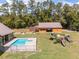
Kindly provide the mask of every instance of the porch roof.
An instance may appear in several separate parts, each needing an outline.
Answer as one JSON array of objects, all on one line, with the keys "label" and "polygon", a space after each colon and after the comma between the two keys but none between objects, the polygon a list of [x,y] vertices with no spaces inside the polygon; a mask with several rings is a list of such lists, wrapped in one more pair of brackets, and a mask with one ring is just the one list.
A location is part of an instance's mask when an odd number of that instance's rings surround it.
[{"label": "porch roof", "polygon": [[41,28],[62,28],[62,25],[58,22],[46,22],[42,23],[38,23],[40,24],[36,27]]},{"label": "porch roof", "polygon": [[1,23],[0,24],[0,36],[4,36],[9,34],[13,32],[10,28]]}]

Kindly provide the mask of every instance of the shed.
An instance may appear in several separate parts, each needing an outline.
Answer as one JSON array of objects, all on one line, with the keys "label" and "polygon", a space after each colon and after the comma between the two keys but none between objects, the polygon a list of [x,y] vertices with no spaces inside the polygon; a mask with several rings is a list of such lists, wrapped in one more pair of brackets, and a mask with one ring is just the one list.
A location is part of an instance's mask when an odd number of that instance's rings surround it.
[{"label": "shed", "polygon": [[62,32],[62,27],[61,23],[57,22],[41,22],[43,23],[39,23],[37,27],[40,32],[54,32],[59,33],[57,32]]}]

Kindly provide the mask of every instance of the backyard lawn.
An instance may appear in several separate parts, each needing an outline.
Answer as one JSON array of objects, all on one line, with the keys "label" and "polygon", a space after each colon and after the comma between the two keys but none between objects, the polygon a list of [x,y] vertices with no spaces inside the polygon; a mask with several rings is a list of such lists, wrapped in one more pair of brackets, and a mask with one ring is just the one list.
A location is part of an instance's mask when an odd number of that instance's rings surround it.
[{"label": "backyard lawn", "polygon": [[63,47],[60,43],[56,43],[55,45],[54,41],[49,39],[50,37],[50,33],[40,33],[32,34],[18,35],[14,35],[17,37],[26,37],[24,38],[29,37],[36,37],[37,39],[37,51],[35,52],[14,52],[6,53],[8,52],[0,53],[0,59],[79,59],[79,33],[77,32],[62,32],[65,33],[70,34],[71,35],[71,39],[74,41],[71,43],[66,43],[66,47]]}]

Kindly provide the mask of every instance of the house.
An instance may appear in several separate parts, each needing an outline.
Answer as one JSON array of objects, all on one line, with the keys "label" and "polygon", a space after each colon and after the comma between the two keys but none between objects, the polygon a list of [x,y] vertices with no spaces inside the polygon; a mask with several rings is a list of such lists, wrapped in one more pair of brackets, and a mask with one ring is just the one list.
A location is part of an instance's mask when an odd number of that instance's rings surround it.
[{"label": "house", "polygon": [[1,22],[0,25],[0,45],[3,45],[8,42],[13,38],[13,31],[9,28],[3,24]]},{"label": "house", "polygon": [[43,23],[39,23],[36,27],[35,25],[36,31],[38,30],[40,32],[53,32],[57,33],[62,32],[62,25],[58,22],[41,22]]}]

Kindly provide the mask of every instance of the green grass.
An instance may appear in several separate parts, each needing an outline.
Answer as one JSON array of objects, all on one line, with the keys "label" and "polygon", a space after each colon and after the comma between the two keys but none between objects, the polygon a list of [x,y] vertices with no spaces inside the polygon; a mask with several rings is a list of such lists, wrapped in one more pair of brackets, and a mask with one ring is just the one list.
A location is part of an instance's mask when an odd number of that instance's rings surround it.
[{"label": "green grass", "polygon": [[49,41],[50,35],[50,33],[39,33],[33,34],[19,35],[14,35],[17,37],[36,37],[37,39],[37,52],[18,52],[12,53],[14,52],[6,53],[6,52],[1,55],[0,58],[5,59],[79,59],[79,39],[78,41],[79,37],[79,33],[77,32],[64,32],[62,33],[66,33],[71,35],[71,40],[72,38],[73,42],[69,44],[70,43],[66,43],[66,47],[64,47],[60,44],[59,43],[55,44],[54,45],[54,41],[50,40]]}]

